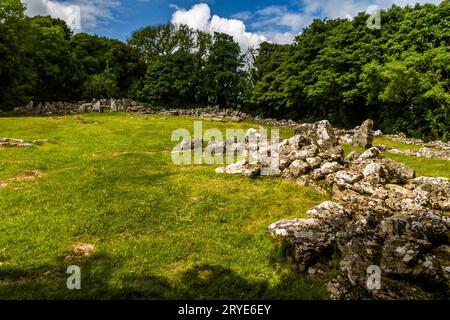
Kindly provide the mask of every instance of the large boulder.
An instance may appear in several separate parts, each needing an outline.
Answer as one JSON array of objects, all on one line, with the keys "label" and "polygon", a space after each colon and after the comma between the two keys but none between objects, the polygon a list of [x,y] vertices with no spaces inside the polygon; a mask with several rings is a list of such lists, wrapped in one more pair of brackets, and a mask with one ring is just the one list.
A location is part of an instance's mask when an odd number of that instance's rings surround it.
[{"label": "large boulder", "polygon": [[352,143],[355,146],[367,148],[371,148],[372,146],[374,133],[373,130],[374,125],[373,121],[369,119],[369,120],[364,121],[362,125],[356,129],[353,136]]},{"label": "large boulder", "polygon": [[321,151],[325,151],[329,149],[339,145],[339,140],[335,135],[334,130],[330,123],[326,120],[324,120],[319,122],[311,124],[302,124],[296,129],[295,134],[300,136],[308,140],[310,144],[314,144],[318,146]]}]

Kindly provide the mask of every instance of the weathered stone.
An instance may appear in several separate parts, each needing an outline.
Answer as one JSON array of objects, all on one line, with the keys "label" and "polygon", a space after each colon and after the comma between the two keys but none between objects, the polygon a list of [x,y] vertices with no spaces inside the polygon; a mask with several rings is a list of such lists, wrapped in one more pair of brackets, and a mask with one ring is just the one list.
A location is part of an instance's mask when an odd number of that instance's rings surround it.
[{"label": "weathered stone", "polygon": [[259,166],[249,164],[245,161],[239,161],[237,162],[229,165],[225,168],[224,172],[228,174],[240,174],[251,178],[256,177],[260,175],[261,169]]},{"label": "weathered stone", "polygon": [[324,120],[313,124],[303,124],[299,126],[296,130],[296,135],[300,135],[306,139],[312,144],[317,145],[322,152],[336,146],[340,143],[339,142],[334,133],[334,130],[328,121]]},{"label": "weathered stone", "polygon": [[450,210],[450,184],[444,185],[446,184],[439,185],[430,183],[421,185],[414,189],[412,197],[414,203],[427,208],[439,210]]},{"label": "weathered stone", "polygon": [[313,145],[306,146],[301,149],[301,150],[290,153],[289,156],[292,160],[305,160],[308,158],[314,157],[317,155],[318,149],[316,145],[312,144]]},{"label": "weathered stone", "polygon": [[289,252],[288,256],[291,262],[296,269],[301,272],[305,272],[310,266],[314,265],[321,256],[330,252],[334,242],[334,238],[327,231],[327,226],[317,219],[295,219],[291,220],[283,220],[269,226],[268,231],[274,241],[283,242]]},{"label": "weathered stone", "polygon": [[194,150],[201,150],[203,147],[203,140],[201,139],[191,139],[187,140],[182,140],[178,146],[174,148],[174,151],[177,152],[184,152]]},{"label": "weathered stone", "polygon": [[31,143],[25,142],[24,140],[20,139],[4,138],[0,138],[0,147],[31,147],[34,145]]},{"label": "weathered stone", "polygon": [[345,160],[349,162],[351,162],[357,160],[361,155],[361,154],[355,151],[353,151],[351,152],[345,156]]},{"label": "weathered stone", "polygon": [[309,166],[313,169],[319,168],[321,165],[323,161],[322,158],[318,157],[308,157],[310,158],[306,158],[305,160]]},{"label": "weathered stone", "polygon": [[[327,260],[336,250],[342,258],[339,266],[340,274],[328,286],[331,296],[349,299],[366,298],[396,299],[406,292],[409,297],[423,298],[431,295],[423,285],[435,286],[439,295],[448,290],[449,276],[447,250],[450,219],[442,215],[443,210],[449,210],[450,181],[440,178],[415,178],[415,172],[407,166],[384,157],[379,146],[368,149],[361,155],[354,153],[344,163],[342,149],[328,135],[327,121],[314,124],[302,125],[291,139],[279,141],[275,147],[257,144],[249,139],[242,143],[232,142],[241,147],[248,153],[249,149],[265,151],[269,154],[279,154],[280,162],[275,175],[293,179],[300,185],[332,190],[334,199],[340,203],[325,202],[307,212],[308,219],[283,220],[269,226],[268,232],[275,243],[283,243],[290,261],[298,271],[306,272],[320,260]],[[268,161],[257,161],[255,165],[243,160],[226,167],[217,169],[218,173],[240,174],[253,177],[260,175]],[[388,288],[389,292],[367,289],[367,266],[380,265],[383,275],[383,288]],[[254,129],[246,135],[258,138]],[[410,282],[419,287],[418,291],[411,288]]]},{"label": "weathered stone", "polygon": [[343,206],[334,202],[326,201],[315,207],[307,211],[307,215],[312,218],[319,219],[323,223],[336,230],[342,229],[345,225],[351,218],[350,214],[346,212]]},{"label": "weathered stone", "polygon": [[373,137],[382,137],[383,135],[382,131],[380,130],[375,130],[373,135],[375,136]]},{"label": "weathered stone", "polygon": [[318,156],[323,159],[332,162],[337,162],[342,164],[344,161],[344,150],[340,147],[342,146],[335,146],[323,152],[319,153],[319,155]]},{"label": "weathered stone", "polygon": [[350,184],[353,184],[363,179],[363,175],[350,171],[343,170],[337,172],[335,178],[336,183],[340,186],[345,187],[346,187]]},{"label": "weathered stone", "polygon": [[372,159],[377,159],[381,157],[381,155],[380,151],[376,148],[371,148],[367,150],[356,159],[355,162],[361,162],[365,160]]},{"label": "weathered stone", "polygon": [[386,169],[388,176],[388,183],[403,184],[407,183],[409,179],[415,178],[415,171],[411,168],[401,163],[392,160],[387,158],[383,158],[382,162]]},{"label": "weathered stone", "polygon": [[292,162],[288,169],[289,174],[293,176],[292,177],[296,178],[309,172],[311,169],[309,165],[307,163],[300,160],[296,160]]},{"label": "weathered stone", "polygon": [[325,176],[326,175],[337,172],[343,168],[339,163],[335,162],[326,162],[322,164],[319,170],[320,170],[321,174]]},{"label": "weathered stone", "polygon": [[291,146],[293,150],[299,150],[304,146],[308,145],[309,143],[309,141],[304,137],[300,135],[294,135],[292,138],[288,139],[288,143],[290,147]]},{"label": "weathered stone", "polygon": [[355,131],[352,141],[352,145],[366,148],[370,148],[372,147],[373,137],[373,128],[374,124],[372,120],[367,120]]}]

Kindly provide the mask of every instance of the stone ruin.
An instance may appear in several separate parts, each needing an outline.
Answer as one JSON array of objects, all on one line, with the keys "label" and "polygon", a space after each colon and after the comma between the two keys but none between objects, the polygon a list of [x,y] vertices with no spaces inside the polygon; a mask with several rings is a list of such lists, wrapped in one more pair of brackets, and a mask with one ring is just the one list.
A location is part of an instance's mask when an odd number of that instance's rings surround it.
[{"label": "stone ruin", "polygon": [[[450,249],[448,236],[450,224],[450,181],[444,178],[416,177],[415,171],[407,166],[384,157],[378,148],[373,147],[360,154],[353,152],[345,156],[334,130],[326,120],[317,123],[301,125],[292,138],[279,141],[276,148],[270,146],[270,152],[279,152],[279,166],[273,175],[290,179],[302,185],[306,185],[331,192],[333,200],[325,202],[308,211],[306,219],[281,220],[268,226],[268,233],[276,245],[284,245],[290,262],[297,271],[311,273],[318,263],[328,263],[336,254],[340,257],[339,274],[328,283],[327,289],[332,299],[405,299],[448,298],[450,291]],[[219,173],[238,174],[257,177],[267,164],[260,160],[254,163],[243,160],[215,170]],[[367,285],[368,276],[367,271],[370,266],[378,266],[381,270],[381,289],[370,290]],[[250,129],[246,136],[255,135],[256,130]]]},{"label": "stone ruin", "polygon": [[[202,120],[214,122],[241,122],[246,120],[256,122],[262,125],[285,128],[297,128],[301,124],[289,119],[283,119],[279,120],[270,118],[265,119],[255,115],[255,117],[240,110],[215,106],[202,107],[186,109],[166,109],[156,110],[139,105],[134,101],[126,99],[104,99],[96,100],[94,99],[90,102],[81,101],[79,102],[48,102],[36,104],[32,102],[23,107],[19,107],[14,109],[13,115],[26,116],[74,115],[86,113],[119,112],[130,112],[142,114],[156,114],[170,116],[183,116],[196,117]],[[389,148],[383,145],[377,146],[380,150],[402,155],[450,160],[450,142],[435,141],[426,143],[422,140],[418,139],[407,138],[401,134],[399,135],[386,135],[386,137],[394,141],[423,146],[420,150],[416,152],[409,150],[401,150],[394,148]],[[338,129],[334,129],[334,133],[339,139],[340,143],[358,147],[368,148],[372,147],[373,138],[383,136],[383,133],[379,130],[373,132],[374,124],[372,120],[366,120],[362,125],[350,130]]]},{"label": "stone ruin", "polygon": [[156,114],[169,116],[182,116],[197,117],[208,121],[217,122],[241,122],[245,120],[255,121],[265,125],[284,127],[295,127],[299,124],[293,120],[283,119],[279,120],[270,118],[264,119],[258,116],[254,117],[242,111],[230,108],[221,108],[218,106],[213,106],[185,109],[181,108],[156,110],[139,105],[137,102],[126,99],[102,99],[98,100],[94,99],[90,102],[83,101],[75,102],[48,102],[36,104],[31,101],[25,107],[18,107],[14,109],[13,115],[26,116],[74,115],[85,113],[120,112],[131,112],[143,114]]},{"label": "stone ruin", "polygon": [[218,106],[210,106],[202,108],[204,107],[186,109],[179,108],[177,109],[164,109],[157,111],[148,111],[156,114],[178,116],[184,116],[204,118],[211,121],[220,122],[241,122],[248,119],[252,119],[252,116],[241,111],[235,109],[221,108]]},{"label": "stone ruin", "polygon": [[373,146],[373,138],[383,136],[390,140],[411,145],[422,146],[418,151],[403,150],[383,145],[377,145],[376,147],[381,151],[387,151],[391,153],[409,156],[446,160],[450,160],[450,142],[434,141],[426,143],[422,139],[408,138],[402,134],[394,135],[385,135],[379,130],[373,131],[374,124],[372,120],[366,120],[362,125],[350,130],[335,129],[335,133],[339,138],[339,143],[358,147],[369,148]]},{"label": "stone ruin", "polygon": [[149,110],[146,112],[164,115],[197,117],[205,120],[219,122],[241,122],[245,120],[254,121],[264,125],[279,127],[293,128],[298,126],[299,124],[293,120],[283,119],[279,120],[270,118],[262,118],[258,116],[254,117],[251,115],[239,110],[228,108],[221,108],[218,106],[209,106],[207,107],[203,107],[188,109],[164,109],[156,111]]},{"label": "stone ruin", "polygon": [[418,157],[428,158],[432,158],[444,160],[450,160],[450,142],[436,141],[427,142],[427,143],[420,139],[408,138],[402,134],[397,135],[386,135],[387,138],[393,141],[399,142],[410,145],[421,146],[421,147],[418,151],[406,150],[402,150],[395,148],[384,148],[391,153],[404,155]]},{"label": "stone ruin", "polygon": [[94,113],[96,112],[101,113],[106,111],[115,112],[144,112],[146,108],[137,104],[136,102],[126,99],[102,99],[98,100],[94,99],[90,102],[83,101],[77,102],[48,102],[36,104],[31,101],[26,106],[13,109],[15,115],[38,116],[61,115],[74,115],[84,113]]}]

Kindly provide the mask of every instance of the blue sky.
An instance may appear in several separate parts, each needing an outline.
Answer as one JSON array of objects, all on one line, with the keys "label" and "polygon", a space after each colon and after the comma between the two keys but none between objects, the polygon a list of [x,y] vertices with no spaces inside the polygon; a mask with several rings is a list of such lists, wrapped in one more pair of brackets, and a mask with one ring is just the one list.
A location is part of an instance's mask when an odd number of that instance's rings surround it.
[{"label": "blue sky", "polygon": [[404,6],[408,4],[423,3],[439,3],[443,0],[266,0],[251,1],[247,0],[205,0],[201,1],[189,0],[21,0],[28,5],[27,15],[49,15],[64,19],[73,16],[71,6],[75,5],[80,8],[81,16],[81,30],[75,30],[93,33],[122,40],[126,40],[134,30],[144,26],[170,22],[174,24],[187,24],[194,28],[210,32],[218,31],[230,34],[244,47],[257,45],[261,42],[267,40],[279,43],[288,43],[304,28],[308,26],[314,18],[351,18],[359,12],[366,11],[374,6],[387,8],[394,4]]}]

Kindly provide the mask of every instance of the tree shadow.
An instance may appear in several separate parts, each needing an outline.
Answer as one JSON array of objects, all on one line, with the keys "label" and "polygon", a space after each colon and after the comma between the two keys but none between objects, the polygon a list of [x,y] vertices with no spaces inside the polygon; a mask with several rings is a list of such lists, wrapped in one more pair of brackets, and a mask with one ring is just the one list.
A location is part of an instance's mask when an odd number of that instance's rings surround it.
[{"label": "tree shadow", "polygon": [[[325,297],[322,291],[323,285],[296,273],[287,274],[277,285],[270,285],[267,280],[251,280],[247,279],[228,268],[216,265],[199,265],[182,272],[176,281],[167,279],[145,270],[139,273],[132,271],[122,274],[115,274],[123,271],[123,259],[114,258],[104,253],[74,261],[66,261],[60,256],[53,265],[43,265],[28,269],[0,268],[0,299],[65,299],[88,300],[92,299],[135,300],[163,300],[167,299],[202,300],[291,299],[321,299]],[[68,265],[79,265],[81,269],[81,290],[67,290],[66,281],[69,276],[66,272]]]}]

